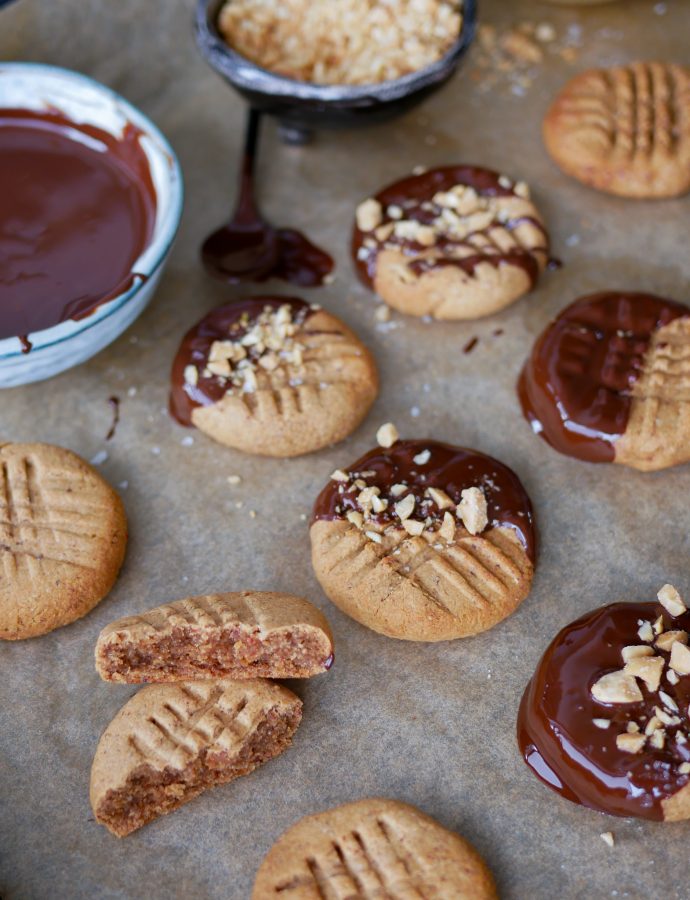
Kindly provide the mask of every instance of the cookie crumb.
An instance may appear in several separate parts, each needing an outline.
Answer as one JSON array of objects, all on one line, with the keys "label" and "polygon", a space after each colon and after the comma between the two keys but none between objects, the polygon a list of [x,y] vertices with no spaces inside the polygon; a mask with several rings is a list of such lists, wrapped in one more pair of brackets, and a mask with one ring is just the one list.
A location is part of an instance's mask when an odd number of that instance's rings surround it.
[{"label": "cookie crumb", "polygon": [[391,448],[399,439],[399,434],[396,427],[391,423],[386,423],[378,429],[376,436],[377,442],[382,448]]},{"label": "cookie crumb", "polygon": [[605,832],[600,834],[601,839],[611,848],[613,848],[615,843],[614,835],[610,832]]},{"label": "cookie crumb", "polygon": [[240,483],[242,479],[239,475],[231,475],[227,477],[227,480],[230,485],[236,485]]}]

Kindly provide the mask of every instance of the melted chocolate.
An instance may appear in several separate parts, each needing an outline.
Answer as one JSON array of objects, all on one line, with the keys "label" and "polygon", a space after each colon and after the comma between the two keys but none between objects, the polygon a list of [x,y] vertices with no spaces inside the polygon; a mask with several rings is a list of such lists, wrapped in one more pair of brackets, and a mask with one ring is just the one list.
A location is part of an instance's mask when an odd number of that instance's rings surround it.
[{"label": "melted chocolate", "polygon": [[110,406],[112,413],[112,419],[111,426],[105,438],[106,442],[110,440],[115,436],[117,427],[120,420],[120,399],[116,396],[112,396],[108,398],[108,405]]},{"label": "melted chocolate", "polygon": [[0,296],[0,338],[21,337],[25,353],[31,348],[27,335],[92,313],[98,306],[130,288],[136,278],[131,269],[151,239],[156,211],[156,196],[146,155],[139,141],[141,132],[129,123],[119,138],[93,126],[74,123],[57,110],[38,112],[20,109],[0,109]]},{"label": "melted chocolate", "polygon": [[[663,613],[665,630],[690,630],[690,612],[673,620],[657,603],[617,603],[589,613],[563,629],[549,646],[523,696],[518,719],[518,742],[525,761],[541,780],[567,799],[591,808],[619,816],[635,816],[659,820],[663,818],[662,802],[689,782],[690,777],[679,773],[678,766],[690,760],[690,743],[676,743],[675,734],[688,732],[688,704],[690,700],[690,676],[681,676],[675,686],[662,677],[660,688],[674,701],[680,711],[668,713],[680,718],[680,725],[665,725],[666,737],[663,749],[655,749],[648,741],[640,753],[629,753],[617,749],[616,736],[625,732],[629,722],[636,722],[644,733],[644,725],[654,714],[654,707],[665,708],[658,693],[649,691],[643,681],[636,680],[644,698],[641,702],[621,704],[603,704],[593,698],[590,691],[592,684],[605,674],[623,668],[622,647],[643,644],[637,633],[640,621],[654,622]],[[609,719],[609,728],[602,729],[593,724],[593,719]],[[667,660],[671,654],[655,648],[655,653]]]},{"label": "melted chocolate", "polygon": [[[187,332],[174,359],[171,376],[171,389],[169,407],[171,414],[181,425],[192,427],[192,412],[194,408],[215,404],[228,392],[229,386],[225,379],[214,375],[203,376],[202,372],[206,366],[212,344],[216,341],[225,341],[239,338],[251,328],[266,307],[277,309],[287,304],[293,309],[293,322],[303,324],[312,313],[310,305],[300,299],[280,297],[253,297],[219,307],[213,310]],[[200,370],[197,384],[193,385],[185,381],[185,369],[191,365]]]},{"label": "melted chocolate", "polygon": [[690,315],[690,307],[648,294],[605,292],[580,298],[566,308],[538,339],[522,371],[518,384],[518,393],[524,414],[536,432],[561,453],[594,462],[612,462],[615,454],[614,443],[625,433],[630,413],[633,386],[640,374],[654,332],[678,318]]},{"label": "melted chocolate", "polygon": [[[352,240],[352,253],[359,279],[368,287],[373,288],[378,254],[385,243],[393,244],[404,253],[415,257],[422,251],[436,250],[439,255],[411,259],[407,267],[418,276],[435,269],[446,267],[460,268],[472,278],[478,265],[487,263],[496,267],[507,264],[521,268],[529,278],[531,288],[535,285],[540,273],[539,261],[535,254],[540,252],[549,255],[549,237],[542,223],[533,217],[519,216],[500,224],[511,232],[527,222],[541,230],[545,246],[531,250],[514,249],[503,252],[489,241],[492,253],[478,252],[476,247],[466,239],[454,238],[449,235],[439,235],[433,248],[425,247],[414,241],[392,235],[384,242],[377,242],[373,232],[362,232],[355,223]],[[405,220],[412,220],[428,225],[441,213],[441,208],[431,202],[436,192],[447,191],[459,184],[474,188],[481,197],[506,197],[517,196],[513,188],[502,185],[499,174],[487,169],[471,166],[449,166],[431,170],[419,175],[410,176],[388,186],[375,196],[383,211],[382,225],[396,221],[387,215],[387,210],[391,205],[401,207]],[[461,245],[473,251],[471,255],[461,258],[445,255]],[[367,239],[376,241],[376,246],[361,260],[360,250],[368,250],[364,243]],[[473,233],[488,236],[490,227]]]},{"label": "melted chocolate", "polygon": [[[375,448],[345,470],[354,477],[361,477],[368,486],[377,486],[381,492],[380,496],[388,501],[387,509],[371,518],[382,526],[401,523],[394,517],[394,504],[401,498],[391,496],[390,489],[395,484],[406,484],[416,500],[415,518],[421,513],[440,525],[443,514],[425,494],[428,487],[442,489],[456,505],[460,503],[462,490],[476,486],[482,489],[487,500],[489,527],[508,527],[515,531],[531,561],[535,562],[536,536],[531,503],[519,479],[507,466],[482,453],[429,440],[397,441],[390,449]],[[360,489],[355,484],[331,480],[317,498],[310,521],[342,519],[349,510],[360,510],[357,499]],[[414,458],[426,450],[430,451],[430,459],[424,464],[415,463]]]},{"label": "melted chocolate", "polygon": [[277,230],[278,248],[278,258],[273,268],[266,274],[255,278],[256,282],[263,282],[272,278],[283,280],[302,287],[317,287],[323,285],[334,267],[334,261],[330,255],[314,244],[302,233],[294,229],[282,228]]}]

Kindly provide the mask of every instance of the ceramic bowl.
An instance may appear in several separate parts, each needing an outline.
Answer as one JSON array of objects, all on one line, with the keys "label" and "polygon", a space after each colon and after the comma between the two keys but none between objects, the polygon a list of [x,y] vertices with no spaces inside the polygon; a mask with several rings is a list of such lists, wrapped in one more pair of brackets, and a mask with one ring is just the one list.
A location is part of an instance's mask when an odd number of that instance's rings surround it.
[{"label": "ceramic bowl", "polygon": [[40,110],[52,105],[76,122],[94,125],[114,135],[120,135],[129,121],[143,132],[141,143],[148,159],[156,195],[156,213],[152,239],[131,270],[147,276],[144,281],[138,280],[130,289],[98,307],[89,315],[79,320],[68,320],[55,326],[29,335],[32,348],[28,354],[24,352],[19,338],[0,339],[0,389],[46,379],[87,360],[111,343],[131,325],[151,300],[162,272],[180,221],[183,202],[183,185],[180,167],[172,148],[159,130],[148,118],[112,90],[81,74],[56,67],[30,63],[0,62],[0,107]]},{"label": "ceramic bowl", "polygon": [[217,29],[217,19],[224,0],[197,0],[195,27],[198,46],[208,63],[218,72],[257,109],[279,118],[285,128],[306,133],[323,128],[339,128],[370,124],[390,119],[412,108],[441,86],[451,77],[473,40],[476,27],[476,0],[464,0],[462,29],[454,44],[441,59],[429,66],[396,79],[368,85],[322,85],[299,81],[276,74],[253,63],[230,48]]}]

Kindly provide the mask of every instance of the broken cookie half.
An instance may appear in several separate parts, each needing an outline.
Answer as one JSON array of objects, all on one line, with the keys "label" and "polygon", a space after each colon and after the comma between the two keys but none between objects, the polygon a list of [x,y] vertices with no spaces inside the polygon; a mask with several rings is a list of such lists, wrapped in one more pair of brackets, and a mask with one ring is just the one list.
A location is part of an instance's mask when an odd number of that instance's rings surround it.
[{"label": "broken cookie half", "polygon": [[321,612],[305,599],[281,593],[247,592],[215,594],[185,599],[158,607],[143,614],[121,619],[109,625],[101,633],[96,644],[96,669],[105,681],[133,683],[209,679],[227,677],[237,679],[272,678],[305,678],[327,671],[333,663],[333,637],[327,621]]},{"label": "broken cookie half", "polygon": [[224,678],[215,682],[154,685],[142,689],[125,704],[101,737],[91,769],[90,797],[96,820],[121,838],[155,819],[176,809],[210,787],[228,782],[248,773],[287,749],[301,720],[302,704],[298,697],[282,686],[262,680],[240,682]]}]

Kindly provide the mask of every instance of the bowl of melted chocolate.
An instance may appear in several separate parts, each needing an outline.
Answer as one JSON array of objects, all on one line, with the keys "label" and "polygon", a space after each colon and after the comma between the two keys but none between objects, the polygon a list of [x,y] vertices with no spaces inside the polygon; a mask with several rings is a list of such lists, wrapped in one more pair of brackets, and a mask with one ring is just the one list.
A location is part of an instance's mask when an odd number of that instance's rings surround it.
[{"label": "bowl of melted chocolate", "polygon": [[0,340],[0,388],[45,379],[87,360],[117,338],[138,316],[152,298],[180,221],[183,195],[181,172],[173,151],[161,132],[142,114],[120,96],[84,75],[55,67],[23,63],[1,63],[0,68]]}]

